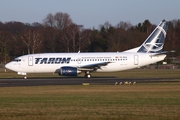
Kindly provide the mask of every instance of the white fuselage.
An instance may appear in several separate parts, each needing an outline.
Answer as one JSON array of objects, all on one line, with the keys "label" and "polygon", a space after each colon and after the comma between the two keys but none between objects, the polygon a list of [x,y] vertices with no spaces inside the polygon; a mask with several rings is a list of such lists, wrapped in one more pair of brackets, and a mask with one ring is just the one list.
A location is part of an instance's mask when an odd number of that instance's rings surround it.
[{"label": "white fuselage", "polygon": [[96,72],[110,72],[126,70],[130,69],[137,68],[163,60],[166,56],[167,55],[150,56],[153,54],[147,53],[143,53],[115,52],[110,52],[102,53],[104,52],[100,53],[52,53],[34,54],[26,55],[18,57],[19,61],[13,61],[6,64],[6,68],[18,72],[18,74],[35,73],[59,73],[59,69],[64,66],[75,67],[79,68],[84,66],[91,65],[104,62],[110,62],[105,66],[100,66],[100,70],[98,68]]}]

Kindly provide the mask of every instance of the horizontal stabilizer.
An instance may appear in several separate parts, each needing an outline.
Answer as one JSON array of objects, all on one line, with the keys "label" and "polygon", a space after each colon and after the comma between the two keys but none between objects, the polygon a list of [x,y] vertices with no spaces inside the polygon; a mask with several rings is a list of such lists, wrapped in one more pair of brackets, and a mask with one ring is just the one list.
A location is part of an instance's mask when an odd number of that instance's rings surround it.
[{"label": "horizontal stabilizer", "polygon": [[176,52],[172,50],[173,51],[165,51],[158,53],[156,53],[149,56],[152,57],[162,55],[172,53]]}]

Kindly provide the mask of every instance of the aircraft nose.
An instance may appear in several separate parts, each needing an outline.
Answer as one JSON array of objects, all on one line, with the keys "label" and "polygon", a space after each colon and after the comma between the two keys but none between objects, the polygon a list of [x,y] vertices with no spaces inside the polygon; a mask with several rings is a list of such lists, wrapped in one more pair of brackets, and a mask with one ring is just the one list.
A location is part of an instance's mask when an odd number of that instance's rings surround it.
[{"label": "aircraft nose", "polygon": [[5,66],[6,69],[10,69],[11,71],[11,64],[9,63],[8,62]]}]

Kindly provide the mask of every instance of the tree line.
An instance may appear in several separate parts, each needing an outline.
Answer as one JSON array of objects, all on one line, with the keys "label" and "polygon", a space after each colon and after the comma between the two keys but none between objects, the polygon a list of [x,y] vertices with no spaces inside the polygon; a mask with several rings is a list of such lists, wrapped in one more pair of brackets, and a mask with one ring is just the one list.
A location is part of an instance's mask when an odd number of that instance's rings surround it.
[{"label": "tree line", "polygon": [[[42,23],[35,22],[31,24],[14,21],[4,23],[0,21],[0,63],[5,63],[13,59],[18,56],[24,55],[25,54],[59,52],[79,52],[77,51],[86,52],[113,52],[118,51],[120,52],[132,48],[136,47],[142,44],[142,43],[147,37],[154,29],[157,26],[153,24],[148,20],[145,21],[134,26],[129,22],[125,22],[121,21],[114,26],[107,22],[103,23],[105,24],[99,25],[98,29],[93,28],[91,29],[84,28],[83,25],[79,25],[73,22],[69,14],[60,12],[55,13],[57,14],[49,14],[43,19]],[[170,22],[164,47],[164,50],[170,51],[171,50],[175,50],[174,56],[180,56],[180,46],[179,48],[180,42],[180,20],[172,20]]]}]

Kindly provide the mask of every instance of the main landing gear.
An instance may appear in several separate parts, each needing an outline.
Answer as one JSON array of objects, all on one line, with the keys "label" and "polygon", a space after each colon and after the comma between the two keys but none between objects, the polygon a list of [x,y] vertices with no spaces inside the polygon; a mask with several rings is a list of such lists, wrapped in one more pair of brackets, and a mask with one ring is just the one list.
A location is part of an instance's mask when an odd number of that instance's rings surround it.
[{"label": "main landing gear", "polygon": [[85,71],[85,73],[84,77],[89,78],[91,78],[92,77],[89,71]]}]

